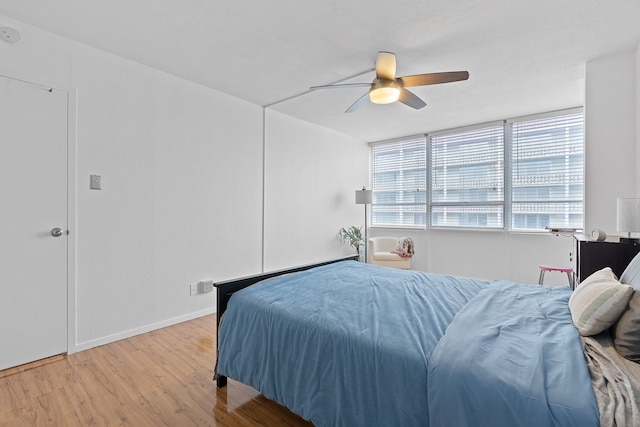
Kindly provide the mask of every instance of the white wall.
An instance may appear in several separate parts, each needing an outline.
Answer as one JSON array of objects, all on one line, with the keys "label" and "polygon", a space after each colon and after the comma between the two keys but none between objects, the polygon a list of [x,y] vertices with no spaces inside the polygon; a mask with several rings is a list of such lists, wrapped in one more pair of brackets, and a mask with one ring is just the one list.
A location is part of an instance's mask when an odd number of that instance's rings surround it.
[{"label": "white wall", "polygon": [[[139,64],[1,16],[3,25],[13,26],[21,32],[22,41],[15,45],[0,43],[0,74],[68,89],[76,95],[72,121],[75,136],[77,185],[75,224],[69,224],[77,251],[74,273],[75,329],[72,333],[75,349],[80,350],[215,311],[215,294],[189,296],[189,285],[203,279],[222,280],[324,259],[353,253],[336,235],[340,227],[363,221],[362,207],[354,204],[354,191],[367,181],[367,144],[332,131],[291,118]],[[88,189],[90,174],[102,175],[103,189],[98,191]]]},{"label": "white wall", "polygon": [[[8,19],[2,18],[2,24],[15,26],[22,34],[22,41],[15,45],[0,43],[0,72],[11,77],[76,88],[77,97],[76,138],[77,148],[77,224],[70,224],[71,234],[76,240],[77,254],[75,296],[76,306],[75,345],[78,350],[214,311],[215,294],[189,296],[189,284],[205,279],[219,280],[260,272],[262,262],[262,108],[127,60]],[[89,174],[103,175],[103,191],[88,189]]]},{"label": "white wall", "polygon": [[365,143],[330,130],[295,119],[278,112],[266,110],[265,196],[265,271],[334,258],[338,255],[348,255],[355,252],[338,239],[339,228],[364,224],[364,205],[355,205],[355,191],[368,183],[368,148]]},{"label": "white wall", "polygon": [[[369,232],[373,236],[409,236],[414,240],[415,254],[412,260],[411,269],[435,273],[489,280],[503,279],[523,283],[537,283],[539,278],[538,264],[572,265],[575,242],[573,238],[548,234],[518,233],[510,233],[502,231],[466,230],[445,230],[441,229],[421,230],[405,230],[375,227]],[[550,273],[545,278],[545,284],[567,284],[567,279],[565,275]]]},{"label": "white wall", "polygon": [[[78,88],[78,250],[77,301],[78,343],[92,345],[93,341],[171,319],[213,310],[215,302],[214,294],[190,296],[188,284],[205,279],[219,280],[259,272],[261,267],[262,111],[259,107],[83,45],[73,45],[73,86]],[[103,176],[103,191],[91,191],[86,184],[91,173]]]},{"label": "white wall", "polygon": [[590,61],[586,65],[585,113],[585,230],[589,231],[597,227],[609,233],[616,233],[616,197],[633,197],[636,193],[636,122],[637,118],[636,107],[636,52],[629,52]]}]

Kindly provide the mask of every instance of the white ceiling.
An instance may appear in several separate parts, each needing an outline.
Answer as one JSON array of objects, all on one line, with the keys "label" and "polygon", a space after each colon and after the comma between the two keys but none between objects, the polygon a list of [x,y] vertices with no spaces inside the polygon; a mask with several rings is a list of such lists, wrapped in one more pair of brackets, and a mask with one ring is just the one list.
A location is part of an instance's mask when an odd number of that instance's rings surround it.
[{"label": "white ceiling", "polygon": [[[540,0],[533,2],[506,0],[195,0],[116,0],[108,1],[66,0],[0,0],[1,14],[182,77],[260,105],[349,134],[366,142],[583,105],[585,61],[634,49],[640,40],[640,0]],[[397,75],[464,70],[471,74],[468,81],[411,89],[427,102],[427,107],[417,111],[398,103],[389,105],[368,105],[349,115],[343,111],[367,90],[360,88],[307,92],[309,86],[332,83],[371,69],[379,49],[397,53]],[[371,82],[374,73],[370,72],[350,81]]]}]

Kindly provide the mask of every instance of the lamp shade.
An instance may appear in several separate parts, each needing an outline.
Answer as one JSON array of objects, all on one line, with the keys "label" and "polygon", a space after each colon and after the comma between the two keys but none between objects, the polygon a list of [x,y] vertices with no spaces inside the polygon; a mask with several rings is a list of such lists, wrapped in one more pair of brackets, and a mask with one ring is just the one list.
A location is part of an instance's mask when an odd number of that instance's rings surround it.
[{"label": "lamp shade", "polygon": [[372,85],[369,95],[371,102],[378,104],[388,104],[397,101],[400,95],[400,87],[395,80],[391,80],[376,78]]},{"label": "lamp shade", "polygon": [[375,89],[370,92],[369,95],[371,102],[378,104],[388,104],[397,101],[399,98],[400,91],[396,88],[386,87]]},{"label": "lamp shade", "polygon": [[368,190],[364,189],[362,190],[356,190],[355,195],[355,203],[358,204],[371,204],[372,202],[372,190]]},{"label": "lamp shade", "polygon": [[640,198],[617,198],[617,231],[630,232],[636,232],[640,231]]}]

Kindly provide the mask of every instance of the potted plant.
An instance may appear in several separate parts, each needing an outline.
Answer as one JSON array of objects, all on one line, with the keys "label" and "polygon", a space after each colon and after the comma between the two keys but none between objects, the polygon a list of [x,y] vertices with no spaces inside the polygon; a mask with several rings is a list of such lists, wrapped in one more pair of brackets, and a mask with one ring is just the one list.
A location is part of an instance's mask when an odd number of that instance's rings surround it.
[{"label": "potted plant", "polygon": [[339,236],[343,242],[348,242],[350,246],[354,248],[357,252],[361,261],[363,261],[364,253],[364,245],[365,243],[362,234],[361,227],[357,227],[353,225],[345,229],[344,227],[339,230]]}]

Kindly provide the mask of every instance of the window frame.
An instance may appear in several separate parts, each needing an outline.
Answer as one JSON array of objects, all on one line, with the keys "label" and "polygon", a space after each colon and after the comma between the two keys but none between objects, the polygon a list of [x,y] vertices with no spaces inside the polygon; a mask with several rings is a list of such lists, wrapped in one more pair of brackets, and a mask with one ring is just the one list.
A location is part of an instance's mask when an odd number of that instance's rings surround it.
[{"label": "window frame", "polygon": [[[439,229],[448,230],[452,229],[465,230],[484,230],[488,231],[505,229],[506,219],[505,215],[506,211],[505,203],[506,193],[506,185],[504,171],[506,167],[504,153],[506,144],[506,140],[504,134],[504,120],[490,122],[455,128],[428,133],[425,135],[427,139],[427,169],[428,167],[427,176],[432,177],[433,148],[432,139],[448,135],[458,134],[495,127],[501,127],[502,131],[503,157],[502,155],[503,167],[503,188],[502,186],[503,196],[502,201],[468,202],[432,202],[433,198],[433,183],[429,182],[427,189],[427,205],[428,227],[432,229]],[[502,206],[502,226],[495,227],[435,225],[433,223],[433,214],[432,207],[435,206],[445,207],[450,206]]]},{"label": "window frame", "polygon": [[[542,233],[547,231],[543,229],[516,228],[513,223],[514,219],[513,208],[514,204],[513,167],[514,163],[513,156],[513,127],[514,123],[537,120],[579,113],[582,114],[582,177],[581,188],[582,192],[580,200],[581,206],[581,227],[584,227],[585,215],[584,211],[585,179],[584,169],[585,165],[584,107],[575,107],[567,109],[552,111],[450,129],[369,143],[370,152],[369,167],[371,188],[374,192],[374,202],[376,190],[373,175],[374,168],[373,147],[380,144],[392,145],[423,137],[426,143],[425,158],[426,166],[424,187],[425,191],[425,223],[412,225],[375,223],[373,214],[375,207],[375,202],[372,206],[372,213],[369,227],[380,228],[424,229],[453,230],[476,230],[492,232],[501,231],[517,233]],[[465,202],[433,202],[433,162],[433,153],[432,138],[475,130],[501,125],[503,133],[503,166],[502,170],[503,186],[503,201]],[[433,225],[433,206],[461,206],[466,204],[488,206],[502,205],[502,226],[496,227],[450,225]],[[568,209],[565,214],[569,215]]]},{"label": "window frame", "polygon": [[[513,125],[517,123],[528,122],[578,114],[582,115],[581,125],[582,123],[581,158],[581,192],[579,200],[573,200],[567,199],[548,202],[542,201],[537,203],[564,203],[569,204],[579,202],[581,205],[581,223],[579,229],[584,229],[585,219],[585,152],[585,119],[583,106],[573,108],[547,112],[518,117],[506,120],[506,125],[510,126],[510,138],[513,138]],[[526,203],[521,201],[513,201],[513,187],[510,192],[510,216],[507,231],[518,233],[536,233],[549,232],[543,229],[518,228],[514,226],[513,221],[514,212],[513,205],[517,203]],[[515,163],[511,154],[509,160],[510,185],[513,186],[513,181],[512,176]],[[569,225],[549,224],[547,226],[563,228],[573,228]],[[564,215],[571,215],[571,210],[564,210]],[[512,140],[510,144],[510,149],[514,149],[514,143]],[[529,201],[528,203],[536,203],[536,201]]]},{"label": "window frame", "polygon": [[[373,203],[371,204],[370,221],[370,227],[413,229],[426,229],[428,223],[426,220],[428,213],[428,178],[419,184],[425,188],[423,189],[417,188],[416,191],[424,193],[425,203],[416,202],[402,203],[376,203],[376,192],[381,192],[381,190],[374,191]],[[424,210],[421,213],[425,218],[424,224],[407,224],[397,223],[393,224],[389,223],[384,223],[373,225],[373,221],[376,215],[376,206],[394,206],[401,207],[397,210],[400,214],[411,213],[411,207],[419,207],[424,206]],[[375,147],[391,147],[405,143],[409,146],[413,144],[422,143],[425,152],[424,163],[425,176],[428,170],[426,159],[427,143],[425,134],[417,134],[404,137],[374,142],[369,143],[369,166],[371,189],[375,186],[376,180],[374,176],[376,171],[373,165]],[[394,191],[401,191],[405,193],[411,191],[408,187],[406,189]],[[408,207],[405,211],[401,206]],[[404,150],[400,145],[399,150]],[[420,212],[417,210],[414,214]]]}]

